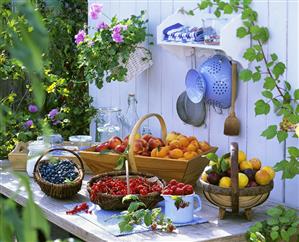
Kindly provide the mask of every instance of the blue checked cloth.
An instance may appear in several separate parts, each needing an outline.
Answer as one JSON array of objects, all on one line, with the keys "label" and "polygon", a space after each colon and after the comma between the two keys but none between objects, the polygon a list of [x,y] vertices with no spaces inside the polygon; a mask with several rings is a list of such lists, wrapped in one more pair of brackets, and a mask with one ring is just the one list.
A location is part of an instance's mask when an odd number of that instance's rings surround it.
[{"label": "blue checked cloth", "polygon": [[[118,225],[119,220],[117,218],[109,219],[111,216],[116,215],[120,215],[120,211],[110,211],[101,209],[99,206],[94,204],[90,202],[88,202],[89,207],[92,212],[92,214],[88,214],[84,212],[81,212],[76,215],[68,215],[71,216],[77,216],[77,215],[91,222],[102,229],[103,229],[115,236],[122,236],[131,234],[144,232],[148,231],[152,230],[144,224],[140,225],[135,225],[133,231],[129,232],[120,232]],[[176,227],[199,224],[208,222],[208,220],[197,216],[194,216],[194,218],[192,222],[181,224],[175,224]],[[79,203],[73,203],[71,204],[67,204],[63,206],[68,210],[70,210],[74,208]],[[163,212],[164,206],[164,202],[162,202],[158,204],[161,206]]]}]

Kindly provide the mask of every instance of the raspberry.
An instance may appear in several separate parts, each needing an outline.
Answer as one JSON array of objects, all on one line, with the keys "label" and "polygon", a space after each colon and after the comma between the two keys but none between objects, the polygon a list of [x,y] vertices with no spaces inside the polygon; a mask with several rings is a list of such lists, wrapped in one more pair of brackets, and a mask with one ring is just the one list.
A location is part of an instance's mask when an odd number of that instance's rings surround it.
[{"label": "raspberry", "polygon": [[172,224],[168,224],[166,229],[168,233],[169,232],[173,232],[174,229],[175,231],[175,226]]}]

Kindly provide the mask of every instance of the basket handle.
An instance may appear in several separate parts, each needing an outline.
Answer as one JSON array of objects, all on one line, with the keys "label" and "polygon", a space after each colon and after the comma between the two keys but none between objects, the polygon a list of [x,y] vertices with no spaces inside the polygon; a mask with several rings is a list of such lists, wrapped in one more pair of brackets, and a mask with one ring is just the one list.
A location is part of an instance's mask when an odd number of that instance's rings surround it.
[{"label": "basket handle", "polygon": [[132,171],[136,172],[137,170],[134,154],[134,150],[133,148],[135,137],[140,127],[145,120],[151,117],[155,117],[159,120],[161,128],[163,142],[165,142],[166,141],[167,131],[165,122],[162,116],[158,114],[154,113],[150,113],[145,115],[138,120],[132,130],[131,135],[130,135],[128,144],[130,148],[129,147],[128,157],[130,166],[132,170]]},{"label": "basket handle", "polygon": [[53,151],[58,150],[62,151],[66,151],[72,154],[79,160],[80,164],[79,170],[80,168],[83,172],[84,175],[84,167],[83,162],[81,158],[78,154],[71,150],[63,148],[54,148],[49,150],[48,150],[43,154],[41,155],[35,164],[34,169],[34,173],[36,172],[38,164],[42,159],[44,156]]},{"label": "basket handle", "polygon": [[238,213],[239,211],[239,188],[238,183],[239,185],[238,178],[238,143],[234,142],[233,141],[230,145],[230,149],[231,167],[231,172],[232,188],[232,192],[231,196],[232,202],[232,212],[234,213]]}]

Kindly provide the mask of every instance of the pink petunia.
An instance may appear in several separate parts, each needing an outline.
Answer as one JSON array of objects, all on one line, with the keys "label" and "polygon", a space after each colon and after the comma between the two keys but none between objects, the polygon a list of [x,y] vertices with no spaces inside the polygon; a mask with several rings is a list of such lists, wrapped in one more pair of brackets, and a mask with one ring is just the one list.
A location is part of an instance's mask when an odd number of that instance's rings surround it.
[{"label": "pink petunia", "polygon": [[89,14],[92,19],[97,19],[100,14],[101,14],[103,9],[103,6],[104,5],[95,3],[91,5],[90,9]]},{"label": "pink petunia", "polygon": [[76,35],[75,36],[75,41],[77,45],[82,42],[83,42],[86,36],[86,34],[84,30],[79,30],[78,34]]},{"label": "pink petunia", "polygon": [[117,43],[119,43],[123,42],[123,37],[119,32],[113,31],[112,35],[112,39]]},{"label": "pink petunia", "polygon": [[106,22],[101,22],[97,25],[97,29],[99,30],[104,29],[108,29],[109,28],[108,24],[104,23]]}]

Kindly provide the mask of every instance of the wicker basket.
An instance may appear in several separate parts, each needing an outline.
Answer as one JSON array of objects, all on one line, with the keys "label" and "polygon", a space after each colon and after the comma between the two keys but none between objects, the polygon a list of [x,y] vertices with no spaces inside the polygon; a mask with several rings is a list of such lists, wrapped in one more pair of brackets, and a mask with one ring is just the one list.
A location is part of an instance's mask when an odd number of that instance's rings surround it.
[{"label": "wicker basket", "polygon": [[231,154],[226,154],[225,158],[231,156],[231,172],[232,188],[224,188],[214,185],[208,183],[200,179],[201,184],[203,188],[203,192],[208,201],[220,208],[219,209],[219,218],[223,219],[225,215],[226,209],[230,209],[234,213],[239,213],[240,208],[244,209],[245,215],[248,220],[251,220],[252,214],[251,209],[265,202],[269,196],[270,193],[273,188],[273,181],[267,185],[247,188],[239,189],[238,184],[238,143],[231,143]]},{"label": "wicker basket", "polygon": [[[90,195],[91,199],[92,202],[99,205],[102,209],[109,210],[122,210],[127,209],[129,204],[123,204],[122,201],[123,195],[113,195],[102,193],[97,193],[96,197],[94,198],[91,197],[91,188],[94,183],[98,181],[107,176],[116,177],[120,178],[125,179],[126,172],[124,171],[113,171],[115,172],[110,172],[101,174],[93,177],[91,179],[88,183],[87,185],[87,189]],[[147,208],[151,208],[155,207],[157,203],[163,200],[159,193],[157,192],[153,192],[146,195],[137,195],[141,201],[145,204]],[[153,177],[153,175],[145,173],[137,172],[129,172],[130,176],[130,177],[139,176],[149,178]],[[159,182],[162,189],[165,185],[165,181],[159,178],[158,182]]]},{"label": "wicker basket", "polygon": [[[56,149],[51,149],[46,152],[42,155],[40,156],[35,165],[33,174],[34,176],[35,181],[37,182],[41,189],[45,194],[54,198],[63,199],[67,199],[72,197],[80,191],[82,184],[82,183],[84,176],[84,167],[83,162],[79,155],[72,151],[67,149],[61,148],[54,148]],[[49,153],[56,150],[66,151],[72,153],[79,161],[81,166],[77,165],[74,161],[75,166],[77,169],[79,174],[78,176],[75,180],[70,183],[66,184],[54,184],[47,181],[42,178],[39,169],[42,163],[45,163],[50,161],[48,160],[42,160],[43,157]]]},{"label": "wicker basket", "polygon": [[134,52],[132,53],[131,54],[128,61],[125,65],[125,66],[127,69],[127,74],[125,80],[125,81],[129,81],[133,79],[139,75],[144,71],[151,67],[153,63],[150,51],[144,47],[140,46],[137,46]]},{"label": "wicker basket", "polygon": [[[132,171],[138,171],[152,174],[161,178],[167,181],[174,179],[178,181],[194,185],[209,162],[207,158],[201,156],[211,152],[216,152],[217,147],[211,147],[211,149],[190,160],[175,159],[151,157],[136,155],[135,156],[131,148],[128,157],[130,165]],[[114,153],[104,154],[99,154],[99,152],[95,152],[95,147],[92,147],[84,151],[80,151],[80,154],[86,165],[90,168],[93,173],[98,174],[113,171],[116,165],[119,155]],[[135,125],[130,136],[129,143],[131,147],[133,146],[134,138],[140,127],[145,120],[152,117],[156,117],[160,122],[162,134],[162,139],[165,143],[167,132],[165,122],[161,115],[152,113],[153,114],[148,114],[142,117]]]}]

